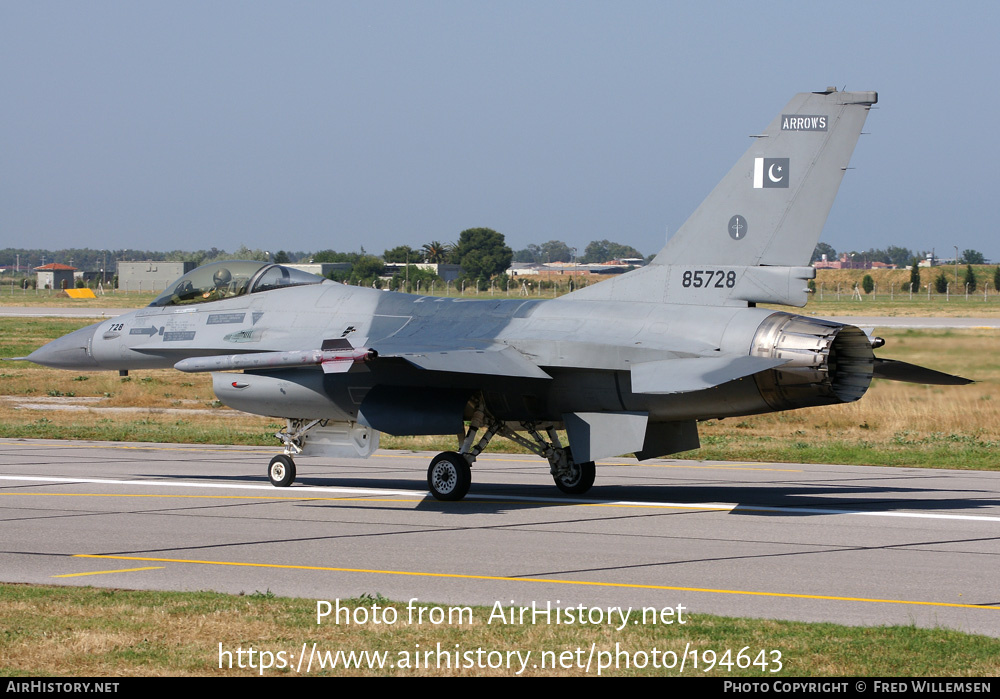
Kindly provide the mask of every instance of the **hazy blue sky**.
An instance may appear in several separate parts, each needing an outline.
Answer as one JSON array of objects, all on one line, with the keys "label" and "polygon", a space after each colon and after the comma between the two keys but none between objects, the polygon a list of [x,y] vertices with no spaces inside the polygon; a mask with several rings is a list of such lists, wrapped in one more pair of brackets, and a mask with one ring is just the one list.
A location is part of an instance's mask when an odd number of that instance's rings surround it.
[{"label": "hazy blue sky", "polygon": [[834,86],[880,93],[822,238],[839,250],[899,245],[951,255],[955,245],[1000,259],[996,204],[1000,154],[1000,2],[976,2],[499,2],[364,1],[360,2],[64,2],[3,0],[0,11],[0,247],[223,248],[382,250],[396,245],[455,240],[462,229],[485,225],[504,233],[513,249],[558,238],[581,250],[590,240],[608,238],[654,253],[679,226],[794,93]]}]

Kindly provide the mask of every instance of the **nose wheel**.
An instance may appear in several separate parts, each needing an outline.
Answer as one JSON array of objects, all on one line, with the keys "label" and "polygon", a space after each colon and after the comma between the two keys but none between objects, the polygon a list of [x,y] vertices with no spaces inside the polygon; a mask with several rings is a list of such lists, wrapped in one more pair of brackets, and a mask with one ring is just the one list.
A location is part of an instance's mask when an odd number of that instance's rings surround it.
[{"label": "nose wheel", "polygon": [[288,455],[280,454],[271,459],[268,469],[268,477],[273,486],[280,487],[286,487],[291,485],[295,481],[296,471],[294,462]]}]

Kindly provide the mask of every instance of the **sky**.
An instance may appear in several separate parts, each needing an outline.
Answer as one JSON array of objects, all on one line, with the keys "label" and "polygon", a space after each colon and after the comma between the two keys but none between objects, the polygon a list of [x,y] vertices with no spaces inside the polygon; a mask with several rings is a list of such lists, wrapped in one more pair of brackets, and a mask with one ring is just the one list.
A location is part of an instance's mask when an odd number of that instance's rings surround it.
[{"label": "sky", "polygon": [[1000,157],[1000,100],[995,73],[1000,63],[1000,2],[775,2],[394,0],[328,1],[16,2],[0,2],[0,248],[227,249],[381,251],[395,246],[454,241],[465,228],[486,226],[502,232],[513,249],[559,239],[582,252],[588,242],[607,238],[652,254],[678,228],[794,93],[836,87],[880,92],[821,239],[840,251],[901,246],[946,257],[970,247],[1000,261],[1000,238],[993,229]]}]

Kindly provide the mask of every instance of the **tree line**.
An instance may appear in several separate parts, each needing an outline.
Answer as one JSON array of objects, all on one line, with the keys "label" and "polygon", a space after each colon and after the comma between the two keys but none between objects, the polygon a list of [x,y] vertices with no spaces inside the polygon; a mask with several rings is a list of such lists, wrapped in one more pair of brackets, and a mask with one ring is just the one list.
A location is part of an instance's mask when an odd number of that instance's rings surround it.
[{"label": "tree line", "polygon": [[[390,286],[396,287],[403,277],[411,284],[421,280],[425,287],[441,278],[433,273],[414,266],[419,263],[455,264],[460,267],[460,281],[473,284],[481,289],[489,287],[490,282],[505,284],[507,271],[513,261],[534,262],[569,262],[576,257],[576,250],[562,241],[549,241],[540,245],[530,245],[516,253],[507,245],[503,234],[489,228],[480,227],[462,230],[456,242],[448,243],[434,240],[418,248],[402,245],[384,251],[381,256],[370,254],[362,246],[358,252],[341,252],[331,249],[316,252],[251,249],[243,245],[232,253],[215,247],[205,250],[191,251],[175,250],[166,252],[134,249],[97,250],[88,248],[52,250],[8,248],[0,251],[0,266],[12,267],[19,263],[22,274],[30,274],[34,267],[54,262],[73,266],[81,270],[95,272],[107,268],[108,278],[113,276],[117,260],[192,261],[196,266],[225,259],[244,259],[291,263],[341,263],[345,269],[333,271],[330,278],[347,283],[381,286],[386,262],[408,265],[395,273]],[[591,242],[577,262],[596,263],[625,258],[643,258],[634,247],[606,240]]]},{"label": "tree line", "polygon": [[[0,249],[0,266],[11,268],[19,265],[22,272],[30,273],[33,268],[51,263],[65,264],[86,272],[97,272],[107,267],[110,276],[118,261],[171,261],[192,262],[197,266],[215,261],[230,259],[268,259],[268,251],[254,250],[243,246],[231,253],[217,247],[194,251],[179,250],[159,251],[133,249],[110,249],[70,248],[57,250],[12,248]],[[271,256],[274,262],[291,262],[307,256],[307,252],[291,252],[279,251]]]}]

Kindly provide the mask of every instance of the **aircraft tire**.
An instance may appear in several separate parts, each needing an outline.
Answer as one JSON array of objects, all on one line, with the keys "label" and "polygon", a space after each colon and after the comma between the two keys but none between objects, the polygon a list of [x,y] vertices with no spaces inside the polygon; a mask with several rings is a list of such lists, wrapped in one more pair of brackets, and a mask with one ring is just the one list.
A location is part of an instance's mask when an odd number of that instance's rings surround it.
[{"label": "aircraft tire", "polygon": [[273,486],[280,487],[285,487],[289,486],[294,482],[296,475],[296,471],[294,461],[286,455],[282,454],[272,458],[268,468],[268,477]]},{"label": "aircraft tire", "polygon": [[564,493],[574,495],[584,494],[593,486],[596,476],[596,467],[593,461],[581,463],[572,463],[573,473],[571,477],[553,477],[556,487]]},{"label": "aircraft tire", "polygon": [[427,474],[428,488],[436,499],[444,501],[457,501],[463,499],[471,486],[471,468],[469,462],[460,454],[453,452],[444,452],[431,459]]}]

